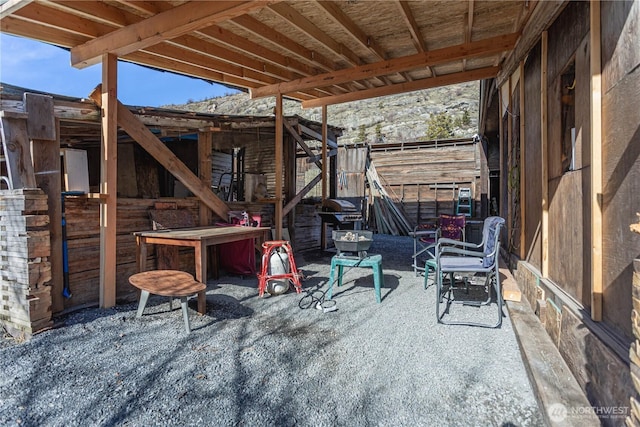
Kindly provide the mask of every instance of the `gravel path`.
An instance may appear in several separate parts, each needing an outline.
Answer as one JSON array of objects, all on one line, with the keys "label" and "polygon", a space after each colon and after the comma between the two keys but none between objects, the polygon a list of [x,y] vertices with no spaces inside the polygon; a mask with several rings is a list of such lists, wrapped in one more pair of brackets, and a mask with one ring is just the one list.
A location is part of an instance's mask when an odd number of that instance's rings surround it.
[{"label": "gravel path", "polygon": [[[151,297],[143,318],[135,320],[136,304],[122,305],[110,310],[88,309],[58,319],[63,326],[38,334],[28,342],[18,344],[6,339],[0,341],[0,426],[167,426],[295,426],[536,426],[544,424],[526,374],[510,321],[506,317],[500,330],[436,324],[434,287],[423,290],[422,279],[415,277],[410,265],[412,243],[409,237],[376,236],[369,253],[382,253],[385,284],[382,303],[376,305],[370,269],[347,269],[344,286],[333,291],[338,310],[330,313],[298,307],[303,296],[294,293],[258,299],[256,278],[224,277],[208,286],[206,316],[190,313],[192,334],[186,335],[177,300],[171,313],[167,298]],[[296,262],[305,275],[304,290],[326,290],[331,252],[315,251],[296,254]],[[456,314],[494,316],[496,304],[482,308],[455,306]]]}]

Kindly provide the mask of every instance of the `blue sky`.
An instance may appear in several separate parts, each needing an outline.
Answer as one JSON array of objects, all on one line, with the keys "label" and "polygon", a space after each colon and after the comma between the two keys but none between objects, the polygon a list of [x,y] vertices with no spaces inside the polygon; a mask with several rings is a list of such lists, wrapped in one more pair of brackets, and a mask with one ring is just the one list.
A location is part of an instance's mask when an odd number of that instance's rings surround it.
[{"label": "blue sky", "polygon": [[[101,82],[101,65],[96,65],[80,70],[70,66],[70,53],[66,50],[40,42],[4,34],[0,34],[0,82],[41,91],[80,98],[85,97]],[[126,105],[147,106],[158,106],[170,104],[181,104],[191,101],[196,101],[237,92],[224,86],[170,73],[157,71],[124,62],[119,62],[118,71],[118,99]]]}]

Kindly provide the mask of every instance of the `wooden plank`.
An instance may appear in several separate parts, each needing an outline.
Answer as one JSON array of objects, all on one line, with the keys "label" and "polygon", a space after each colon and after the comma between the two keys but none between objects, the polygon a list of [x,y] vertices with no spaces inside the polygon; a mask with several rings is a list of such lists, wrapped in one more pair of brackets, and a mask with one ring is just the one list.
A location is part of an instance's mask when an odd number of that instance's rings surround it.
[{"label": "wooden plank", "polygon": [[28,92],[23,94],[24,104],[24,108],[28,115],[27,124],[27,131],[30,139],[34,139],[54,141],[57,140],[56,133],[56,127],[54,111],[54,104],[53,97],[45,95],[29,93]]},{"label": "wooden plank", "polygon": [[499,70],[499,67],[487,67],[468,71],[449,74],[436,77],[383,86],[340,95],[329,96],[321,98],[306,100],[302,102],[302,108],[313,108],[325,105],[330,105],[354,101],[376,97],[385,96],[450,85],[476,80],[481,80],[494,78]]},{"label": "wooden plank", "polygon": [[27,131],[27,122],[23,119],[17,119],[9,117],[0,117],[2,137],[3,150],[6,162],[8,178],[11,184],[11,189],[24,188],[36,188],[36,183],[31,156],[30,143]]},{"label": "wooden plank", "polygon": [[312,188],[316,186],[318,182],[320,182],[321,178],[321,174],[319,174],[311,181],[293,198],[284,206],[283,211],[283,216],[286,216],[305,196]]},{"label": "wooden plank", "polygon": [[[212,132],[198,132],[198,175],[203,184],[208,186],[210,189],[212,186],[212,152],[213,136]],[[199,219],[200,225],[209,225],[211,222],[211,211],[204,203],[200,202],[199,205]]]},{"label": "wooden plank", "polygon": [[[210,186],[204,183],[181,161],[173,153],[169,148],[165,145],[142,124],[123,104],[117,101],[117,106],[118,112],[117,116],[119,125],[133,138],[151,155],[191,191],[197,197],[201,200],[215,213],[221,218],[226,219],[228,209],[227,205],[212,192]],[[99,94],[101,89],[99,85],[90,96],[99,106],[101,102]]]},{"label": "wooden plank", "polygon": [[284,127],[283,120],[283,100],[282,95],[277,95],[275,105],[275,116],[276,118],[275,131],[275,210],[274,227],[275,225],[275,240],[280,240],[282,236],[283,208],[283,164],[284,160],[283,145],[283,131]]},{"label": "wooden plank", "polygon": [[118,178],[117,176],[118,193],[119,197],[138,197],[137,171],[133,144],[118,144],[117,151],[118,149]]},{"label": "wooden plank", "polygon": [[327,110],[327,106],[325,104],[322,108],[322,133],[321,137],[322,147],[322,165],[321,169],[322,177],[322,200],[325,200],[328,196],[328,189],[327,174],[328,170],[327,165],[328,158],[327,153],[327,149],[329,144],[328,137]]},{"label": "wooden plank", "polygon": [[591,91],[591,154],[590,158],[591,168],[591,227],[592,247],[591,270],[591,316],[593,321],[602,321],[603,270],[603,231],[602,227],[603,215],[603,185],[602,180],[603,176],[602,139],[602,107],[601,56],[601,32],[600,1],[590,0],[590,45],[591,77],[590,81]]},{"label": "wooden plank", "polygon": [[548,111],[548,32],[544,31],[541,37],[541,81],[540,100],[541,106],[540,121],[541,131],[540,135],[541,141],[541,159],[542,171],[541,175],[542,183],[542,195],[541,206],[542,210],[541,225],[542,257],[542,264],[541,269],[542,277],[548,277],[549,271],[549,175],[548,152],[548,125],[547,121]]},{"label": "wooden plank", "polygon": [[[51,264],[51,299],[53,312],[63,310],[63,272],[62,211],[60,169],[60,146],[58,138],[60,121],[55,118],[54,106],[52,98],[40,95],[26,94],[24,100],[30,116],[29,120],[34,134],[43,136],[43,139],[33,138],[32,143],[33,162],[37,186],[46,193],[47,211],[49,219],[49,243],[50,251],[49,260]],[[41,126],[37,123],[36,119],[42,119],[42,128],[48,128],[52,119],[54,122],[55,129],[40,133],[36,130]],[[52,136],[54,140],[49,140]]]},{"label": "wooden plank", "polygon": [[[295,130],[288,120],[283,120],[283,124],[289,133],[294,139],[297,143],[310,158],[315,156],[315,154],[308,146],[301,137]],[[316,160],[315,163],[318,168],[322,168],[321,162]]]},{"label": "wooden plank", "polygon": [[477,41],[383,61],[372,64],[367,64],[312,76],[306,77],[291,81],[251,89],[251,97],[255,98],[274,95],[278,93],[285,94],[302,90],[351,82],[351,81],[365,79],[407,71],[422,67],[435,65],[447,62],[507,51],[513,48],[519,36],[518,32]]},{"label": "wooden plank", "polygon": [[100,193],[106,195],[106,199],[100,205],[100,272],[99,303],[101,308],[107,308],[115,306],[116,290],[116,242],[117,182],[117,152],[118,120],[119,116],[117,94],[117,56],[110,54],[105,54],[102,58],[102,85],[96,94],[100,101],[98,105],[102,108],[101,168]]},{"label": "wooden plank", "polygon": [[74,67],[83,68],[98,63],[101,56],[108,53],[118,56],[124,56],[157,44],[163,41],[175,38],[206,26],[242,15],[252,10],[264,7],[268,2],[221,2],[203,2],[187,3],[157,14],[149,18],[121,28],[77,46],[71,49],[71,62]]},{"label": "wooden plank", "polygon": [[[319,133],[308,127],[298,123],[298,127],[302,133],[319,141],[323,141],[323,137],[322,133]],[[327,132],[327,145],[332,148],[337,148],[338,146],[337,142],[329,137]]]},{"label": "wooden plank", "polygon": [[527,209],[526,200],[526,180],[525,171],[526,159],[525,155],[526,151],[525,135],[525,119],[526,115],[525,108],[525,76],[524,61],[521,60],[519,70],[519,110],[520,117],[519,122],[520,144],[519,169],[520,175],[519,179],[520,205],[520,251],[519,256],[522,260],[526,259],[527,254],[526,235],[526,213]]}]

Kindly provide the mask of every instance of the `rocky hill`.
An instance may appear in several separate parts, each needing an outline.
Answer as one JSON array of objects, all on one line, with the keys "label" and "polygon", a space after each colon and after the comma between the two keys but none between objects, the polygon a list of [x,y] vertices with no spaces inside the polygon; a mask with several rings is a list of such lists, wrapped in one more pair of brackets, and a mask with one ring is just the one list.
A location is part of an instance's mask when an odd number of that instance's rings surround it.
[{"label": "rocky hill", "polygon": [[[344,132],[340,139],[340,143],[352,143],[364,140],[371,142],[401,142],[425,140],[429,123],[435,115],[443,113],[453,120],[453,137],[472,137],[477,131],[479,87],[478,81],[450,86],[328,106],[328,121],[331,125],[343,128]],[[196,101],[181,105],[171,105],[165,107],[176,109],[211,113],[265,116],[273,114],[275,102],[273,97],[251,100],[246,92]],[[284,108],[285,115],[298,115],[316,121],[321,121],[321,108],[303,110],[298,102],[285,99]],[[462,120],[466,113],[469,121]]]}]

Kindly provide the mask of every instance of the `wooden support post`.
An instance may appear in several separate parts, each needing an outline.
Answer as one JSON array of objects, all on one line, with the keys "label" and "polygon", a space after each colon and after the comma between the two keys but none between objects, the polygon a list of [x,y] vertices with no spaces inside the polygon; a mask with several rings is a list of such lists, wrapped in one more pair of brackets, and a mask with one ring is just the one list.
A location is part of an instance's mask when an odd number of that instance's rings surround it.
[{"label": "wooden support post", "polygon": [[[198,167],[199,177],[203,184],[211,188],[212,182],[212,132],[205,131],[198,133],[198,153],[199,169]],[[207,205],[201,201],[199,203],[199,221],[202,226],[211,224],[211,211]]]},{"label": "wooden support post", "polygon": [[525,100],[524,61],[520,61],[519,94],[520,140],[519,175],[520,207],[520,248],[519,257],[523,260],[527,257],[525,220],[526,218],[526,208],[525,161],[526,163],[525,150],[526,146],[525,141]]},{"label": "wooden support post", "polygon": [[503,195],[507,190],[505,187],[507,172],[504,168],[505,163],[504,160],[505,156],[504,139],[503,110],[502,87],[498,87],[499,115],[498,125],[499,129],[499,140],[498,142],[499,146],[500,168],[501,173],[500,178],[500,194],[498,195],[500,203],[499,204],[499,210],[498,214],[504,218],[506,217],[505,211],[506,207],[504,201],[505,199]]},{"label": "wooden support post", "polygon": [[548,277],[549,271],[549,240],[548,236],[549,232],[549,184],[548,179],[549,175],[548,154],[548,86],[547,77],[548,59],[548,33],[544,31],[541,37],[541,141],[541,147],[542,195],[541,206],[542,210],[541,225],[542,261],[542,277]]},{"label": "wooden support post", "polygon": [[328,167],[327,150],[328,138],[327,115],[327,106],[323,104],[322,109],[322,201],[328,197],[328,188],[327,175]]},{"label": "wooden support post", "polygon": [[101,96],[102,120],[100,192],[105,197],[100,205],[100,276],[99,303],[101,308],[108,308],[115,305],[116,291],[116,220],[117,198],[117,65],[117,56],[110,54],[105,54],[102,58],[102,87]]},{"label": "wooden support post", "polygon": [[274,220],[275,234],[275,240],[280,240],[282,236],[283,210],[283,133],[284,129],[283,116],[283,99],[281,94],[276,94],[275,113],[275,193],[275,216]]},{"label": "wooden support post", "polygon": [[513,109],[512,104],[512,80],[513,76],[510,76],[508,82],[508,89],[507,106],[506,110],[507,114],[507,136],[506,140],[507,148],[506,146],[507,162],[507,189],[508,193],[507,200],[507,213],[506,224],[509,238],[508,239],[508,250],[511,251],[513,243],[512,239],[513,233],[513,214],[515,206],[514,207],[512,189],[510,187],[512,166],[514,162],[512,150],[513,132],[513,124],[512,113]]},{"label": "wooden support post", "polygon": [[591,279],[591,316],[593,321],[602,321],[603,271],[603,256],[602,252],[603,240],[603,181],[602,168],[603,164],[602,153],[602,103],[601,70],[601,31],[600,0],[590,0],[590,19],[591,103],[591,209],[591,236],[592,240]]},{"label": "wooden support post", "polygon": [[24,93],[24,106],[28,115],[27,126],[32,145],[33,164],[36,184],[47,196],[49,220],[49,235],[51,251],[50,257],[51,269],[51,288],[52,314],[64,310],[63,288],[64,282],[63,259],[61,192],[60,157],[59,130],[59,121],[55,119],[53,97],[29,93]]}]

